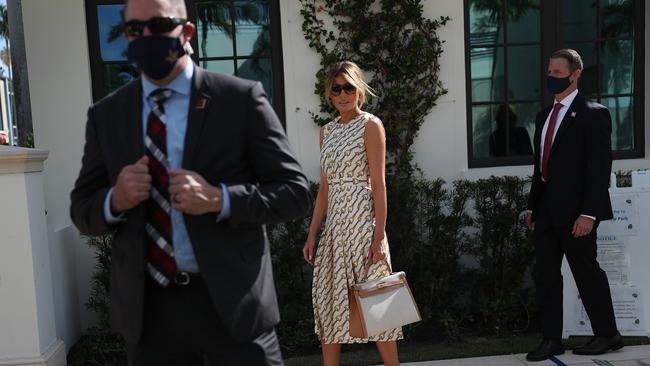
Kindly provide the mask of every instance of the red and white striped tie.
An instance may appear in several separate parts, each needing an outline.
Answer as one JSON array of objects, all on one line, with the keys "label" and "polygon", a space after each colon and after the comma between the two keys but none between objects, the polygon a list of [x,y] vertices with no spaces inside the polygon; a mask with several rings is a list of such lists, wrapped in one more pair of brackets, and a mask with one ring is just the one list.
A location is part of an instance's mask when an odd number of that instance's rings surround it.
[{"label": "red and white striped tie", "polygon": [[147,268],[149,273],[156,282],[162,286],[167,286],[176,273],[177,269],[175,260],[172,240],[171,207],[170,195],[168,191],[169,185],[169,162],[167,154],[166,135],[166,127],[164,122],[164,102],[172,95],[173,91],[168,89],[156,89],[149,96],[154,103],[151,111],[148,117],[145,144],[148,161],[149,172],[152,178],[150,198],[147,202],[147,218],[145,226],[147,237],[147,247],[148,259]]}]

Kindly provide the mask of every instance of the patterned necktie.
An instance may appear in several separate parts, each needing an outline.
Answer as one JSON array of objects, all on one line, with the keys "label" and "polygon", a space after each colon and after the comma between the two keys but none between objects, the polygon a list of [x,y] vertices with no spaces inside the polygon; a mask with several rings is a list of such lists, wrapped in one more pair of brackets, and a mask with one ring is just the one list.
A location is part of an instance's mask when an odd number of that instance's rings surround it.
[{"label": "patterned necktie", "polygon": [[164,102],[174,93],[168,89],[156,89],[148,96],[153,102],[153,107],[148,117],[145,141],[149,172],[151,176],[151,195],[147,203],[147,218],[145,226],[147,235],[148,271],[155,281],[162,286],[167,286],[176,273],[176,263],[174,257],[172,238],[171,211],[170,195],[168,191],[169,183],[169,178],[168,174],[169,164],[167,153],[166,134],[166,127],[164,123]]},{"label": "patterned necktie", "polygon": [[553,137],[557,120],[558,114],[560,110],[564,105],[560,103],[556,103],[553,108],[549,121],[544,140],[543,157],[541,170],[541,174],[544,179],[544,181],[548,182],[548,163],[550,152],[552,145],[553,141]]}]

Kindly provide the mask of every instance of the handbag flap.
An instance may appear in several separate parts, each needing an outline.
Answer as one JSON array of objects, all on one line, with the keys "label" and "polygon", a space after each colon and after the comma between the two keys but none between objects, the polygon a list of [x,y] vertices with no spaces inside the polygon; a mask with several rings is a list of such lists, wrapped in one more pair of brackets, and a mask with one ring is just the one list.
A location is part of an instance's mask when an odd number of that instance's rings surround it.
[{"label": "handbag flap", "polygon": [[403,285],[406,281],[405,272],[396,272],[392,274],[381,278],[368,280],[363,282],[352,285],[351,288],[354,291],[362,291],[364,292],[377,290],[389,287],[399,286]]}]

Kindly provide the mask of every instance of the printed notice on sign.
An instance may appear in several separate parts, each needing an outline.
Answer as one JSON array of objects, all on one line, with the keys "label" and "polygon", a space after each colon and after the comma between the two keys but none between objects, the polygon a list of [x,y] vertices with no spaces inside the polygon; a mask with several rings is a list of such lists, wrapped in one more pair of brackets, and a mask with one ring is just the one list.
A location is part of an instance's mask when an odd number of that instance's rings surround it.
[{"label": "printed notice on sign", "polygon": [[611,196],[611,199],[614,218],[612,220],[602,221],[597,230],[599,235],[638,235],[639,216],[637,204],[637,194],[619,194]]},{"label": "printed notice on sign", "polygon": [[[641,315],[643,306],[640,289],[634,286],[617,285],[619,286],[611,286],[612,299],[617,326],[618,330],[623,331],[637,331],[645,329],[643,319]],[[591,326],[585,309],[578,294],[578,301],[576,301],[576,330],[585,331],[591,331]]]},{"label": "printed notice on sign", "polygon": [[598,243],[597,259],[601,267],[606,273],[610,285],[629,284],[630,264],[630,256],[625,244],[625,237],[613,235],[598,235],[597,239]]}]

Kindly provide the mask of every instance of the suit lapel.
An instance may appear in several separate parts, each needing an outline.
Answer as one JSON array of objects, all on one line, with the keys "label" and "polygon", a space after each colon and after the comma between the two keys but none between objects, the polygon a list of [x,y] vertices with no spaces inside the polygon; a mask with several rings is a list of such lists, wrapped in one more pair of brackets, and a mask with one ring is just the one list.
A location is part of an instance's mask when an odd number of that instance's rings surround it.
[{"label": "suit lapel", "polygon": [[127,102],[126,111],[126,117],[124,121],[126,125],[123,131],[128,131],[125,135],[125,139],[127,139],[126,148],[126,153],[128,157],[127,161],[131,164],[135,162],[143,156],[145,152],[143,139],[142,102],[142,86],[140,78],[137,78],[130,87],[131,88]]},{"label": "suit lapel", "polygon": [[206,92],[205,82],[203,70],[196,65],[193,78],[188,117],[188,122],[184,144],[182,167],[188,170],[191,166],[190,163],[201,135],[201,132],[207,116],[207,112],[211,99],[211,95]]},{"label": "suit lapel", "polygon": [[577,94],[564,116],[561,122],[552,144],[551,148],[550,155],[552,155],[557,146],[559,141],[566,130],[574,121],[576,113],[575,113],[577,108],[580,103],[583,103],[584,98],[579,94]]}]

